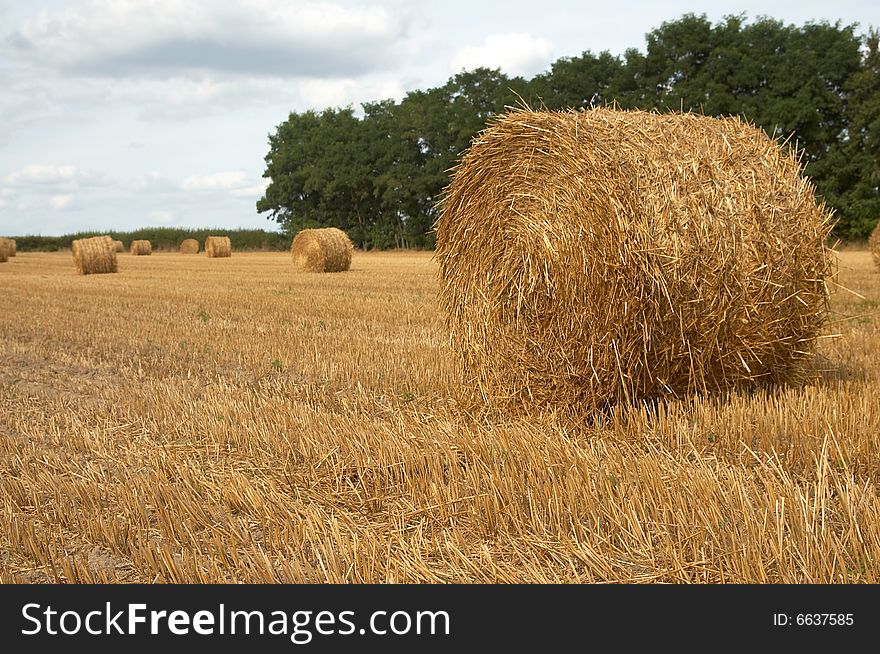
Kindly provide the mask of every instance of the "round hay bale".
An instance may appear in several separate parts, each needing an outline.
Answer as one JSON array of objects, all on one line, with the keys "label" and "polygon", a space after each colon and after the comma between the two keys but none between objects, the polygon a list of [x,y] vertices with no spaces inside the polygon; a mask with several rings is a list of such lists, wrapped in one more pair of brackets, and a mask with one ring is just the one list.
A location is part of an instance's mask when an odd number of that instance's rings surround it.
[{"label": "round hay bale", "polygon": [[873,258],[876,267],[880,271],[880,220],[872,232],[868,240],[869,248]]},{"label": "round hay bale", "polygon": [[200,249],[200,245],[198,240],[189,238],[182,241],[180,245],[179,250],[181,254],[195,254],[199,253]]},{"label": "round hay bale", "polygon": [[120,240],[113,240],[112,242],[114,250],[114,252],[118,253],[123,252],[125,250],[123,242]]},{"label": "round hay bale", "polygon": [[306,272],[339,272],[348,270],[350,267],[353,249],[353,244],[345,232],[337,228],[320,228],[318,229],[302,229],[293,239],[291,245],[291,253],[294,265],[298,270]]},{"label": "round hay bale", "polygon": [[150,240],[132,240],[130,247],[130,254],[138,256],[152,255],[152,248]]},{"label": "round hay bale", "polygon": [[98,236],[90,238],[73,240],[72,245],[72,250],[75,264],[80,274],[84,275],[117,272],[117,259],[111,236]]},{"label": "round hay bale", "polygon": [[5,250],[7,257],[16,257],[17,247],[15,239],[9,238],[0,238],[0,248],[6,249]]},{"label": "round hay bale", "polygon": [[826,276],[833,274],[835,260],[824,244],[832,225],[832,213],[816,203],[812,186],[800,173],[799,164],[761,131],[734,118],[716,119],[690,114],[659,114],[603,108],[579,112],[513,111],[500,117],[476,137],[455,168],[442,200],[435,230],[441,281],[439,297],[454,348],[460,353],[465,375],[486,400],[500,404],[583,406],[589,410],[640,399],[720,391],[746,384],[790,379],[811,350],[827,315]]},{"label": "round hay bale", "polygon": [[210,236],[206,238],[205,245],[205,249],[206,255],[210,258],[217,258],[230,257],[232,252],[231,239],[226,236]]}]

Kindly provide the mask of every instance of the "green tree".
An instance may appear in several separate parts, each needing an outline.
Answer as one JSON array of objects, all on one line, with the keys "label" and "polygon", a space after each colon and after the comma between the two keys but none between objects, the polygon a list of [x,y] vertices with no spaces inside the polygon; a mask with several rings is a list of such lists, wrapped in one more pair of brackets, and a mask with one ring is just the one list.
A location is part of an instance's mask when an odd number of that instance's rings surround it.
[{"label": "green tree", "polygon": [[848,125],[841,139],[831,147],[826,155],[812,164],[813,170],[820,171],[818,189],[838,214],[837,234],[846,239],[865,239],[880,218],[880,33],[872,28],[866,38],[862,66],[850,78],[846,85],[848,101]]},{"label": "green tree", "polygon": [[366,147],[366,133],[350,107],[345,109],[328,109],[319,114],[315,112],[293,113],[269,138],[270,150],[265,159],[267,166],[263,176],[271,180],[264,195],[257,203],[257,212],[268,212],[290,235],[306,227],[335,226],[347,231],[354,242],[362,247],[370,247],[371,228],[379,213],[373,187],[374,165],[370,158],[374,149]]},{"label": "green tree", "polygon": [[584,109],[605,104],[609,95],[617,90],[612,86],[619,77],[623,64],[620,59],[605,51],[597,56],[588,51],[579,56],[560,58],[552,64],[550,70],[535,77],[531,82],[532,92],[539,97],[543,106],[551,110],[574,108]]}]

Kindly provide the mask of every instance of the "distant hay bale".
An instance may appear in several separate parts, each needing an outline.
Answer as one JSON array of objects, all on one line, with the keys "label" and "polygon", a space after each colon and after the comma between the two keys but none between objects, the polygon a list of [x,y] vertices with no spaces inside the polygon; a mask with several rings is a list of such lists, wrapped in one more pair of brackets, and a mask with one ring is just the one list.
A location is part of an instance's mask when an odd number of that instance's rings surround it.
[{"label": "distant hay bale", "polygon": [[8,257],[16,257],[17,247],[15,239],[9,238],[0,238],[0,249],[5,249],[6,255]]},{"label": "distant hay bale", "polygon": [[880,220],[877,225],[870,235],[868,243],[876,267],[880,271]]},{"label": "distant hay bale", "polygon": [[199,241],[195,239],[186,239],[181,242],[179,250],[181,254],[195,254],[199,253],[200,247]]},{"label": "distant hay bale", "polygon": [[294,266],[299,270],[306,272],[336,272],[345,271],[350,268],[353,246],[351,241],[345,232],[337,228],[321,228],[317,229],[303,229],[292,239],[291,250]]},{"label": "distant hay bale", "polygon": [[799,164],[761,131],[734,118],[716,119],[690,114],[659,114],[601,108],[582,112],[509,111],[476,137],[455,168],[436,222],[436,255],[441,271],[440,305],[468,381],[488,401],[499,404],[580,406],[592,410],[623,401],[721,391],[761,381],[781,382],[791,379],[811,351],[828,312],[826,278],[834,273],[835,260],[824,244],[832,225],[832,213],[816,203],[812,186],[800,173]]},{"label": "distant hay bale", "polygon": [[152,248],[150,240],[132,240],[130,247],[130,254],[137,256],[152,255]]},{"label": "distant hay bale", "polygon": [[232,252],[231,239],[226,236],[210,236],[206,238],[205,245],[205,252],[208,258],[217,258],[230,257]]},{"label": "distant hay bale", "polygon": [[124,245],[122,241],[120,240],[113,240],[112,243],[113,244],[114,252],[118,253],[120,252],[124,252]]},{"label": "distant hay bale", "polygon": [[80,274],[84,275],[117,272],[117,259],[112,239],[108,236],[98,236],[90,238],[80,239],[72,241],[72,250],[75,264]]}]

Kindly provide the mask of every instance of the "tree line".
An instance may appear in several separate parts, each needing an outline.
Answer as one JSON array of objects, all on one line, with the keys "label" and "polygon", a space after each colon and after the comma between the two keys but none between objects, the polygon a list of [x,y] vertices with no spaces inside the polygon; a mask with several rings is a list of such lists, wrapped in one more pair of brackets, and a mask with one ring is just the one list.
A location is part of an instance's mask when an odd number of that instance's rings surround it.
[{"label": "tree line", "polygon": [[334,226],[345,230],[359,248],[432,247],[436,204],[460,153],[493,116],[517,105],[552,110],[614,105],[627,109],[697,112],[713,116],[738,115],[796,150],[821,199],[837,212],[837,235],[846,240],[864,239],[880,217],[880,52],[877,29],[859,37],[855,26],[824,22],[790,26],[769,17],[749,22],[744,15],[728,16],[715,25],[704,16],[688,14],[648,33],[645,52],[632,48],[617,57],[608,51],[560,58],[545,72],[528,79],[485,68],[459,72],[438,88],[408,92],[403,99],[363,103],[359,112],[352,107],[293,113],[270,134],[264,176],[270,183],[255,208],[269,214],[289,236],[306,227]]},{"label": "tree line", "polygon": [[154,250],[165,251],[178,251],[181,241],[188,238],[193,238],[199,241],[202,251],[206,237],[213,235],[229,236],[234,251],[250,250],[255,251],[276,250],[281,251],[290,249],[290,239],[285,233],[256,229],[241,229],[231,230],[223,228],[193,229],[166,227],[144,228],[132,231],[86,231],[59,236],[38,236],[32,235],[16,236],[16,248],[20,251],[56,251],[71,248],[72,240],[107,234],[116,240],[121,240],[126,248],[136,239],[149,240]]}]

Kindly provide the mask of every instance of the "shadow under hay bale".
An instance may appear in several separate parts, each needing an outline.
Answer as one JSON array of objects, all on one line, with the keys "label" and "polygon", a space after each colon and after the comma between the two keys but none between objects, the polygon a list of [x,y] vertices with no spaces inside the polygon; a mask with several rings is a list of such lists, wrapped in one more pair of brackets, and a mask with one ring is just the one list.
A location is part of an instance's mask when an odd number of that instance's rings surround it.
[{"label": "shadow under hay bale", "polygon": [[130,245],[130,254],[137,256],[144,256],[152,254],[152,248],[150,240],[133,240]]},{"label": "shadow under hay bale", "polygon": [[500,405],[576,405],[589,410],[644,398],[717,392],[748,384],[786,381],[810,355],[827,313],[826,277],[834,273],[834,257],[824,244],[832,225],[831,213],[817,204],[811,184],[801,176],[799,164],[761,131],[736,119],[716,119],[690,114],[661,114],[603,109],[580,112],[510,111],[477,136],[456,167],[442,200],[436,228],[441,284],[439,301],[467,380],[483,398]]},{"label": "shadow under hay bale", "polygon": [[232,252],[231,239],[226,236],[210,236],[206,238],[205,245],[205,252],[208,258],[221,258],[230,257]]},{"label": "shadow under hay bale", "polygon": [[199,253],[200,249],[200,245],[197,239],[185,239],[180,243],[179,250],[180,254],[195,254]]},{"label": "shadow under hay bale", "polygon": [[90,238],[73,240],[72,245],[72,251],[75,264],[79,273],[83,275],[94,274],[113,273],[117,272],[117,258],[112,239],[108,236],[98,236]]},{"label": "shadow under hay bale", "polygon": [[869,249],[876,267],[880,272],[880,220],[872,232],[868,241]]},{"label": "shadow under hay bale", "polygon": [[295,268],[304,272],[339,272],[349,270],[353,251],[353,244],[345,232],[337,228],[320,228],[318,229],[302,229],[293,239],[291,245],[291,254]]}]

